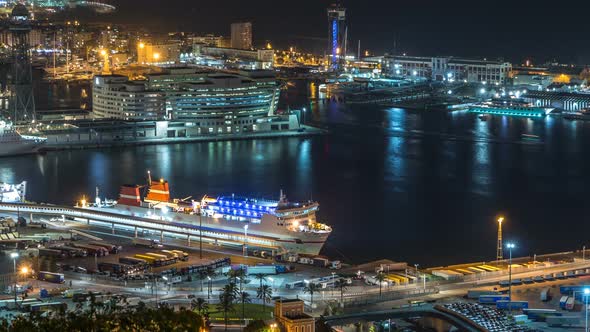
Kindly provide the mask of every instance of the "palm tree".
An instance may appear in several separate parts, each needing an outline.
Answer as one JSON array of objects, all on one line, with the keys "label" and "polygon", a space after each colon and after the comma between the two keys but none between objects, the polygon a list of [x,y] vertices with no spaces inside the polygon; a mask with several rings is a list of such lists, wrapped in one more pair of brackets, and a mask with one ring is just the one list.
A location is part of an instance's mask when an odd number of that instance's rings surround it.
[{"label": "palm tree", "polygon": [[205,272],[205,279],[206,277],[209,281],[208,286],[208,298],[210,293],[212,294],[212,289],[211,285],[212,285],[211,281],[217,274],[215,270],[213,268],[209,267]]},{"label": "palm tree", "polygon": [[385,274],[383,272],[379,272],[376,276],[375,279],[378,281],[379,285],[379,295],[381,298],[382,292],[382,285],[386,278]]},{"label": "palm tree", "polygon": [[230,279],[230,282],[236,283],[237,285],[237,280],[240,280],[240,285],[242,281],[242,280],[246,275],[246,273],[244,269],[242,268],[240,268],[236,270],[230,270],[227,274]]},{"label": "palm tree", "polygon": [[317,284],[313,283],[309,283],[304,287],[303,291],[304,293],[308,293],[310,294],[310,298],[311,308],[313,312],[313,294],[319,290],[320,288]]},{"label": "palm tree", "polygon": [[197,276],[200,281],[201,285],[200,291],[203,292],[203,283],[206,278],[207,280],[207,271],[199,271]]},{"label": "palm tree", "polygon": [[250,295],[248,292],[242,291],[239,296],[242,304],[242,321],[244,321],[245,317],[245,303],[251,303]]},{"label": "palm tree", "polygon": [[198,299],[193,299],[191,302],[191,309],[196,310],[197,310],[198,313],[203,316],[208,313],[208,303],[202,298],[196,298]]},{"label": "palm tree", "polygon": [[235,284],[230,284],[225,286],[221,289],[221,293],[219,295],[219,302],[217,305],[217,310],[223,311],[224,315],[225,329],[227,332],[228,312],[234,311],[235,292],[234,287],[235,289]]},{"label": "palm tree", "polygon": [[347,284],[346,279],[342,278],[340,278],[340,279],[336,281],[335,287],[339,289],[340,291],[340,300],[342,307],[343,305],[343,295],[344,293],[347,289]]},{"label": "palm tree", "polygon": [[263,281],[265,281],[267,276],[267,274],[259,273],[251,275],[256,279],[260,281],[260,287],[264,286],[263,285]]},{"label": "palm tree", "polygon": [[263,302],[263,311],[267,302],[270,302],[272,298],[272,289],[271,287],[267,285],[262,285],[264,286],[259,287],[257,291],[257,297],[261,299]]}]

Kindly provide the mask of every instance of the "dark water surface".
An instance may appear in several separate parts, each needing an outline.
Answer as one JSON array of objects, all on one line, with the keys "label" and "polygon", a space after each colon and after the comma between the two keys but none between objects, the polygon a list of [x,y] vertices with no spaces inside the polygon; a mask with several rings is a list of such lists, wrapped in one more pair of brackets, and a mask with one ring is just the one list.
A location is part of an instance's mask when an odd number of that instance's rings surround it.
[{"label": "dark water surface", "polygon": [[[327,255],[355,262],[384,258],[428,265],[490,260],[495,258],[496,215],[505,214],[505,238],[517,242],[517,256],[576,249],[587,243],[590,188],[590,123],[568,121],[550,117],[544,120],[498,117],[483,122],[472,114],[458,113],[411,111],[401,109],[309,102],[305,93],[290,92],[283,101],[293,106],[307,107],[307,120],[331,129],[331,134],[321,137],[148,146],[97,150],[52,152],[46,155],[0,158],[0,181],[9,182],[29,181],[29,200],[66,204],[72,204],[84,194],[92,196],[97,185],[109,198],[116,198],[119,185],[126,183],[144,183],[146,170],[169,181],[173,197],[199,197],[205,194],[235,193],[276,198],[282,188],[292,200],[315,199],[321,203],[320,219],[333,226],[334,231],[324,250]],[[522,133],[540,135],[540,142],[522,142]]]}]

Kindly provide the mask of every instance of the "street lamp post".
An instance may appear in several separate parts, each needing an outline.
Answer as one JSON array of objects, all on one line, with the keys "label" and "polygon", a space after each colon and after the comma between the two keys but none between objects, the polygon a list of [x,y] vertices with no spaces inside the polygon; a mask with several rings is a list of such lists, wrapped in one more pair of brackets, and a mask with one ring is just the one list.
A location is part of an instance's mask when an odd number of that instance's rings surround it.
[{"label": "street lamp post", "polygon": [[17,304],[17,275],[16,264],[16,260],[19,256],[20,255],[16,252],[12,252],[10,255],[10,256],[13,260],[14,274],[14,298],[15,308]]},{"label": "street lamp post", "polygon": [[334,281],[335,277],[335,272],[330,273],[332,274],[332,293],[331,291],[332,295],[331,293],[332,298],[334,296],[335,280]]},{"label": "street lamp post", "polygon": [[203,258],[202,251],[202,211],[199,211],[199,254],[201,260]]},{"label": "street lamp post", "polygon": [[210,299],[211,291],[211,277],[207,276],[208,282],[208,299]]},{"label": "street lamp post", "polygon": [[245,225],[244,226],[244,247],[244,254],[243,252],[244,257],[247,257],[247,239],[248,241],[247,236],[248,224],[247,224]]},{"label": "street lamp post", "polygon": [[583,249],[583,260],[585,260],[585,254],[586,246],[584,245],[582,249]]},{"label": "street lamp post", "polygon": [[509,304],[510,308],[509,309],[511,313],[512,311],[512,291],[511,293],[512,285],[512,249],[516,247],[515,246],[513,243],[509,243],[506,245],[509,250]]},{"label": "street lamp post", "polygon": [[[418,272],[418,268],[419,264],[414,264],[415,268],[415,273],[417,278],[418,278],[417,282],[419,282],[419,277],[420,277]],[[418,287],[418,285],[415,286]]]},{"label": "street lamp post", "polygon": [[584,288],[583,292],[584,296],[585,310],[585,332],[588,332],[588,298],[590,294],[590,289],[588,288]]}]

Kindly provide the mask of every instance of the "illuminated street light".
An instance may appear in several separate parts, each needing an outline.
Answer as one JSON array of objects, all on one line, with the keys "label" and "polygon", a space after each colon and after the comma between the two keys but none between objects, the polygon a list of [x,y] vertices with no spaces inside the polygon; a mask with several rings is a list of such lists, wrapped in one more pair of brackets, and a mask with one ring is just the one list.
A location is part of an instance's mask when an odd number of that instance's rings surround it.
[{"label": "illuminated street light", "polygon": [[154,53],[153,56],[154,60],[157,60],[155,61],[159,60],[160,56],[160,54],[158,53]]},{"label": "illuminated street light", "polygon": [[509,309],[511,313],[512,311],[512,291],[511,293],[512,285],[512,249],[516,248],[514,243],[507,243],[506,246],[509,250],[509,302],[510,307]]},{"label": "illuminated street light", "polygon": [[142,42],[139,43],[139,48],[141,49],[145,48],[145,44]]},{"label": "illuminated street light", "polygon": [[588,298],[590,294],[590,290],[589,288],[585,288],[584,287],[583,292],[585,299],[585,332],[588,332]]},{"label": "illuminated street light", "polygon": [[244,243],[243,248],[244,254],[243,252],[244,257],[247,257],[247,236],[248,224],[244,225]]},{"label": "illuminated street light", "polygon": [[14,275],[14,297],[15,307],[17,304],[17,275],[16,264],[16,260],[19,256],[20,255],[16,252],[12,252],[11,254],[10,252],[10,258],[13,259]]}]

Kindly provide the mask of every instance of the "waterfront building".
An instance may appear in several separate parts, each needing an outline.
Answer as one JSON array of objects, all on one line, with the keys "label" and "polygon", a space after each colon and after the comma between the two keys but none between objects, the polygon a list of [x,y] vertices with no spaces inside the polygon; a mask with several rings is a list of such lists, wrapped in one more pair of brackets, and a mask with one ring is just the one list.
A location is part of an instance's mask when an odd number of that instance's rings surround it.
[{"label": "waterfront building", "polygon": [[139,42],[137,46],[137,62],[141,64],[172,64],[176,63],[180,61],[180,53],[181,47],[180,43],[167,43],[155,44],[143,42]]},{"label": "waterfront building", "polygon": [[304,312],[304,301],[299,299],[279,299],[275,301],[274,314],[275,319],[280,323],[286,332],[315,332],[315,321],[313,316],[309,315]]},{"label": "waterfront building", "polygon": [[590,109],[590,94],[584,93],[553,91],[526,91],[522,96],[523,100],[539,107],[553,107],[568,112],[578,112],[586,109]]},{"label": "waterfront building", "polygon": [[257,49],[259,50],[228,48],[208,46],[202,44],[193,44],[193,54],[196,56],[211,56],[211,57],[235,59],[257,62],[256,69],[268,69],[274,66],[274,51],[271,49]]},{"label": "waterfront building", "polygon": [[118,75],[96,75],[93,80],[92,90],[93,108],[93,115],[97,118],[103,118],[127,120],[160,120],[166,117],[165,103],[164,96],[161,92],[147,89],[145,83],[129,81],[126,76]]},{"label": "waterfront building", "polygon": [[[178,79],[167,79],[168,87],[161,85],[166,97],[166,109],[170,119],[190,122],[192,126],[197,128],[198,133],[227,133],[257,131],[260,129],[260,122],[266,118],[275,114],[277,108],[279,96],[279,87],[274,73],[269,71],[247,71],[243,70],[237,74],[215,73],[204,74],[197,72],[193,75],[197,78],[192,81],[179,82],[187,77],[186,73]],[[149,75],[148,82],[157,80],[161,77]]]},{"label": "waterfront building", "polygon": [[231,41],[229,38],[222,36],[217,36],[210,34],[205,34],[207,35],[199,36],[195,36],[191,38],[193,44],[203,44],[207,46],[218,47],[224,47],[226,48],[231,47]]},{"label": "waterfront building", "polygon": [[[203,71],[195,68],[181,67],[167,69],[160,73],[147,75],[146,81],[129,81],[126,76],[116,75],[96,75],[93,81],[93,113],[95,117],[138,121],[155,120],[163,120],[184,121],[199,134],[213,134],[257,131],[263,128],[275,129],[272,124],[266,123],[274,116],[277,109],[280,90],[274,72],[270,71],[243,70],[233,74]],[[286,127],[279,125],[278,130]]]},{"label": "waterfront building", "polygon": [[252,22],[244,22],[240,23],[231,23],[231,48],[240,49],[252,49]]},{"label": "waterfront building", "polygon": [[464,81],[470,83],[483,83],[503,85],[509,83],[511,78],[512,66],[510,62],[484,60],[466,59],[451,57],[433,57],[399,56],[385,56],[383,60],[383,73],[390,76],[409,76],[420,77],[430,79],[437,81]]}]

